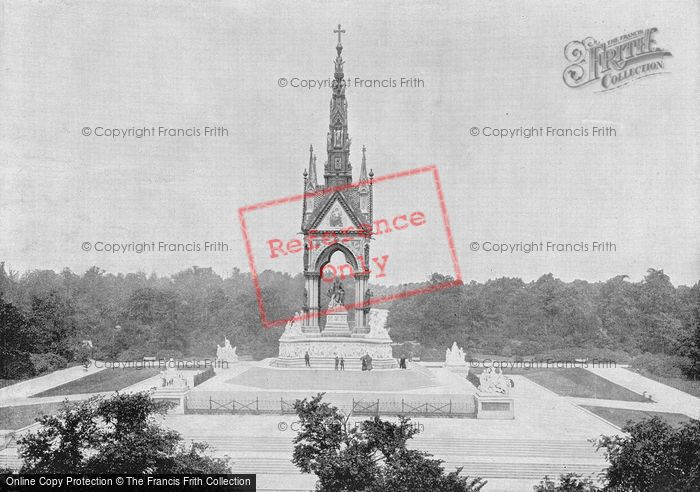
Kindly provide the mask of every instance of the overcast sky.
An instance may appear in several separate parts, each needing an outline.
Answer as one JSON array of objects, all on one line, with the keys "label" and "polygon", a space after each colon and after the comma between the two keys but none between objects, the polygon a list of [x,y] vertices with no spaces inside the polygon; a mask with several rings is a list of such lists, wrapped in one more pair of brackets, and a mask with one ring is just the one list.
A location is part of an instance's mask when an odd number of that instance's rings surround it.
[{"label": "overcast sky", "polygon": [[[225,275],[235,267],[249,269],[237,216],[241,206],[300,193],[310,143],[318,150],[319,168],[324,164],[330,90],[280,87],[279,78],[323,80],[332,76],[337,23],[343,24],[345,71],[349,78],[380,80],[421,78],[422,87],[347,88],[352,163],[359,173],[362,144],[366,145],[368,164],[378,176],[429,165],[438,167],[463,277],[466,281],[513,276],[529,281],[549,272],[563,279],[604,280],[623,273],[638,281],[650,267],[663,269],[675,284],[693,284],[700,279],[700,173],[698,167],[700,22],[697,2],[505,2],[229,2],[4,2],[0,30],[0,257],[13,270],[70,268],[79,273],[96,264],[110,272],[172,273],[194,265],[208,266]],[[591,36],[601,42],[633,31],[656,27],[656,45],[673,53],[665,59],[665,73],[602,94],[593,85],[572,90],[563,83],[565,44]],[[423,208],[430,226],[409,236],[394,234],[377,239],[374,249],[402,259],[386,283],[422,280],[436,268],[452,274],[434,190],[428,182],[399,185],[375,189],[375,217]],[[589,128],[594,125],[615,127],[617,137],[496,138],[470,135],[470,129],[534,127]],[[184,243],[225,242],[229,252],[156,253],[111,253],[95,251],[95,243],[153,242]],[[182,128],[225,127],[229,136],[115,138],[94,136],[95,128],[155,127]],[[547,243],[614,242],[616,252],[484,252],[484,243]],[[300,208],[283,206],[269,219],[250,220],[260,242],[280,228],[280,237],[299,232]],[[280,263],[279,268],[295,273],[302,267],[300,258]]]}]

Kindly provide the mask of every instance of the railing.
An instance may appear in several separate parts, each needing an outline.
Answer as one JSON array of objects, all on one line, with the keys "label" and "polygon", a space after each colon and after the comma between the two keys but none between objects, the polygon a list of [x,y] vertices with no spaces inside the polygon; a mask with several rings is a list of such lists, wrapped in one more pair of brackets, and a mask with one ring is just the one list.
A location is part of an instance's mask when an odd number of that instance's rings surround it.
[{"label": "railing", "polygon": [[373,400],[372,402],[356,401],[353,398],[352,405],[352,413],[358,415],[379,415],[379,405],[380,401],[378,398],[375,403]]},{"label": "railing", "polygon": [[283,397],[278,400],[262,400],[258,398],[245,400],[242,399],[220,400],[215,399],[210,396],[207,400],[198,400],[187,397],[184,398],[184,413],[189,414],[292,414],[296,413],[294,406],[295,400],[285,400]]},{"label": "railing", "polygon": [[[474,400],[469,398],[456,400],[430,401],[430,399],[403,399],[397,400],[376,398],[367,398],[357,399],[353,397],[343,405],[355,415],[370,416],[395,416],[399,415],[408,416],[459,418],[473,418],[477,415]],[[255,395],[250,395],[246,398],[241,395],[236,399],[230,399],[221,394],[217,397],[211,395],[207,398],[196,399],[189,396],[184,398],[184,410],[186,414],[274,414],[278,415],[295,414],[294,404],[296,399],[279,398],[275,399],[261,399]]]},{"label": "railing", "polygon": [[445,403],[425,403],[416,405],[406,402],[402,398],[402,406],[401,415],[421,415],[444,416],[452,416],[452,401]]},{"label": "railing", "polygon": [[400,399],[400,401],[392,400],[378,400],[374,401],[357,401],[353,400],[353,413],[357,415],[391,415],[412,416],[435,417],[462,418],[472,418],[476,416],[476,409],[473,402],[448,400],[449,401],[421,401]]},{"label": "railing", "polygon": [[288,402],[286,401],[282,398],[280,398],[280,405],[281,413],[284,414],[293,414],[297,412],[294,408],[294,403],[296,402]]}]

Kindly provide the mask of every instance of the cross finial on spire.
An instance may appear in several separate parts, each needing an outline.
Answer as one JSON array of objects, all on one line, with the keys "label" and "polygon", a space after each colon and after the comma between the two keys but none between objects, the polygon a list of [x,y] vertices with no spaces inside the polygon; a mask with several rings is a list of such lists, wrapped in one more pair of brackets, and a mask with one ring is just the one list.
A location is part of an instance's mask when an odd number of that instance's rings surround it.
[{"label": "cross finial on spire", "polygon": [[340,46],[341,42],[341,34],[345,33],[346,31],[341,29],[341,24],[338,24],[338,28],[333,32],[338,34],[338,43]]}]

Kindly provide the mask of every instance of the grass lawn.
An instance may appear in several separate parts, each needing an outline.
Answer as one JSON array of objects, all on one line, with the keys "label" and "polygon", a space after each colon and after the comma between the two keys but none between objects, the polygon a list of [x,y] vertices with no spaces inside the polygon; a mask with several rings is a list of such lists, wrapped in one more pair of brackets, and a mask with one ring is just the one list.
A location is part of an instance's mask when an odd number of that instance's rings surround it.
[{"label": "grass lawn", "polygon": [[582,406],[584,408],[592,412],[619,427],[623,427],[627,422],[631,421],[636,422],[654,417],[658,417],[672,425],[678,425],[693,419],[684,414],[624,409],[604,407]]},{"label": "grass lawn", "polygon": [[61,402],[54,402],[52,403],[47,403],[31,405],[4,407],[0,408],[0,429],[7,430],[16,430],[31,424],[35,422],[35,419],[45,414],[55,414],[63,403]]},{"label": "grass lawn", "polygon": [[646,398],[639,394],[581,368],[555,368],[553,369],[538,369],[517,371],[517,373],[550,390],[562,396],[641,402],[650,402]]},{"label": "grass lawn", "polygon": [[123,369],[106,369],[36,394],[31,397],[44,397],[91,393],[106,392],[119,390],[156,375],[160,372],[158,368],[145,368],[141,369],[131,368]]}]

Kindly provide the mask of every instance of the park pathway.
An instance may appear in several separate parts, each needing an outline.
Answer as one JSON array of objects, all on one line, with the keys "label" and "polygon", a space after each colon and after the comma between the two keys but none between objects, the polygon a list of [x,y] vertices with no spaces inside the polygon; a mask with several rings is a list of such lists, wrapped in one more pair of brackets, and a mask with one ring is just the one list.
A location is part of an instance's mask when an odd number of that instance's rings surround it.
[{"label": "park pathway", "polygon": [[104,369],[104,367],[95,367],[95,364],[90,364],[86,371],[82,365],[75,366],[60,370],[38,377],[17,383],[0,389],[0,406],[7,406],[5,401],[26,398],[32,395],[81,378],[91,374],[96,373]]},{"label": "park pathway", "polygon": [[[658,382],[627,369],[618,367],[605,368],[601,367],[590,367],[586,370],[639,394],[646,392],[657,403],[647,409],[651,410],[678,413],[684,414],[695,419],[700,419],[700,399],[682,391]],[[600,405],[596,405],[590,402],[585,404],[596,406],[614,406],[602,400]],[[633,405],[629,405],[629,409],[638,409]]]}]

